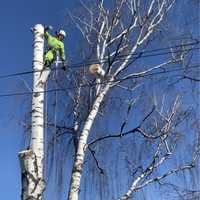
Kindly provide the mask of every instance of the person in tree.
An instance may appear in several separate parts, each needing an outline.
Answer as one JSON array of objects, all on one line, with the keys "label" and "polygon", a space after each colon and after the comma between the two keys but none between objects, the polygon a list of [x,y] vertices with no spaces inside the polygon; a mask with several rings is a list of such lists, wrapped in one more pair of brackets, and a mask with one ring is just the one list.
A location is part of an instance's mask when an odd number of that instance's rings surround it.
[{"label": "person in tree", "polygon": [[53,62],[55,61],[57,52],[58,52],[61,60],[63,64],[63,68],[64,70],[66,66],[65,61],[65,50],[63,41],[66,36],[66,34],[64,30],[62,30],[56,31],[56,35],[54,36],[51,35],[48,31],[52,29],[52,27],[50,26],[46,27],[45,26],[44,35],[44,36],[47,41],[47,50],[45,51],[44,58],[44,67],[50,67]]}]

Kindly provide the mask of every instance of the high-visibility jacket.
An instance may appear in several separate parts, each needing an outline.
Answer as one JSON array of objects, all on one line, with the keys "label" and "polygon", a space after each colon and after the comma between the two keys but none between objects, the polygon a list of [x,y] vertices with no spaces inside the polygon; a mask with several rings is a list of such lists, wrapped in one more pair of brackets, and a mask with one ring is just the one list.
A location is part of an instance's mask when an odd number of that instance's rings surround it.
[{"label": "high-visibility jacket", "polygon": [[56,53],[58,50],[61,60],[64,61],[65,61],[65,53],[64,44],[63,42],[59,40],[55,37],[51,35],[46,31],[45,30],[44,36],[47,41],[47,45],[48,47],[47,51],[45,55],[45,61],[48,61],[53,62],[53,61],[55,58]]}]

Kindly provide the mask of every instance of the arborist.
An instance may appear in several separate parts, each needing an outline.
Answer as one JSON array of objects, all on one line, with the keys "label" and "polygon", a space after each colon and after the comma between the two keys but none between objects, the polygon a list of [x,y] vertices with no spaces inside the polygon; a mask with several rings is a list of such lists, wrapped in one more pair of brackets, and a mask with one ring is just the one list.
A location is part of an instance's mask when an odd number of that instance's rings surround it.
[{"label": "arborist", "polygon": [[51,67],[51,64],[55,61],[57,53],[58,51],[59,55],[59,56],[62,62],[62,67],[64,70],[66,69],[65,54],[64,44],[63,41],[66,36],[66,34],[64,30],[62,30],[56,31],[56,35],[54,36],[53,36],[47,31],[52,30],[52,27],[50,26],[46,26],[44,30],[44,36],[47,41],[47,49],[44,55],[44,68]]}]

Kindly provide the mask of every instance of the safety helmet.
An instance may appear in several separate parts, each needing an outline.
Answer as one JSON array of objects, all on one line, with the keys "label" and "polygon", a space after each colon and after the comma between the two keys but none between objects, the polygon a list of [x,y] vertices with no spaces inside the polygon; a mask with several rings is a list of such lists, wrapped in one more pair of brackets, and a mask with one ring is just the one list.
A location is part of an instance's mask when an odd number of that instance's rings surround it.
[{"label": "safety helmet", "polygon": [[56,33],[59,34],[65,37],[66,37],[66,34],[64,30],[58,30],[60,31]]}]

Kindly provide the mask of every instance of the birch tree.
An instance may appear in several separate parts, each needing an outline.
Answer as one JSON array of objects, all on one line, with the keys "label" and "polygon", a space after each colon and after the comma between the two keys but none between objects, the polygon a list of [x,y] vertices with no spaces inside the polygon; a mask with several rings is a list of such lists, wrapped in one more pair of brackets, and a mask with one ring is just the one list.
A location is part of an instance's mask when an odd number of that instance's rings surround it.
[{"label": "birch tree", "polygon": [[[133,1],[123,0],[114,2],[114,10],[105,7],[105,1],[98,2],[96,10],[82,2],[81,3],[85,10],[84,16],[75,16],[70,12],[71,18],[84,37],[88,44],[95,52],[94,58],[99,65],[99,68],[105,71],[105,75],[101,80],[101,82],[97,81],[98,86],[98,90],[86,117],[79,135],[76,153],[73,166],[68,200],[78,200],[85,157],[88,149],[90,151],[90,146],[107,138],[120,137],[130,134],[138,134],[148,140],[154,140],[153,145],[154,153],[152,153],[151,159],[144,169],[141,170],[134,179],[127,191],[117,200],[123,200],[128,199],[137,191],[155,182],[159,182],[163,179],[173,174],[193,168],[197,160],[197,156],[199,149],[198,144],[190,163],[173,168],[159,176],[150,177],[153,173],[169,159],[172,153],[172,145],[167,144],[172,138],[173,121],[178,112],[180,101],[178,96],[174,98],[174,103],[172,103],[171,111],[165,114],[163,112],[164,104],[160,111],[155,102],[155,112],[160,115],[160,119],[155,120],[152,133],[148,133],[142,128],[148,119],[153,116],[154,110],[146,115],[139,125],[131,130],[124,132],[126,125],[126,120],[122,125],[119,134],[105,136],[88,143],[88,139],[91,133],[92,127],[99,114],[101,106],[110,92],[116,88],[120,88],[126,90],[130,90],[134,93],[136,88],[141,85],[135,80],[144,78],[152,73],[157,72],[165,71],[178,64],[180,67],[184,62],[187,54],[192,49],[184,44],[176,48],[171,48],[169,55],[162,59],[154,60],[152,64],[145,62],[144,66],[137,66],[137,61],[144,57],[145,51],[151,45],[158,36],[163,24],[176,2],[175,0],[169,1],[165,0],[159,1]],[[192,48],[198,43],[194,42]],[[131,105],[127,113],[130,113]],[[160,126],[161,121],[163,124]]]},{"label": "birch tree", "polygon": [[45,189],[45,184],[43,171],[44,149],[44,94],[45,86],[50,70],[44,70],[43,62],[44,44],[44,28],[41,24],[37,24],[32,30],[34,35],[33,52],[33,69],[34,73],[33,82],[32,110],[31,111],[31,137],[29,149],[19,152],[19,156],[21,164],[22,178],[22,189],[21,200],[27,200],[29,199],[34,200],[41,200],[43,196],[43,193]]},{"label": "birch tree", "polygon": [[[175,7],[178,2],[174,0],[153,0],[149,1],[137,0],[122,0],[111,2],[99,1],[91,2],[81,1],[82,9],[80,14],[69,13],[70,18],[81,34],[84,45],[81,51],[83,58],[80,68],[74,70],[72,65],[66,72],[58,73],[58,79],[54,80],[62,94],[55,94],[57,98],[56,102],[50,102],[51,97],[48,93],[48,105],[52,103],[52,110],[48,109],[48,118],[45,122],[48,133],[46,143],[49,143],[49,150],[46,156],[53,157],[56,173],[61,175],[61,181],[56,185],[60,188],[66,173],[72,180],[64,186],[68,193],[64,195],[66,200],[94,199],[94,193],[88,193],[86,185],[93,187],[96,183],[96,175],[101,181],[99,199],[116,199],[121,200],[137,198],[138,192],[142,192],[153,185],[161,185],[172,176],[190,171],[195,168],[198,161],[199,145],[198,117],[196,112],[187,107],[185,103],[187,99],[184,95],[185,90],[175,86],[182,81],[190,81],[194,84],[198,83],[198,66],[190,62],[194,50],[198,48],[199,41],[192,37],[186,39],[182,38],[172,44],[161,42],[163,37],[169,38],[171,33],[165,26]],[[182,137],[192,145],[191,149],[185,158],[185,162],[178,162],[174,165],[175,157],[179,157],[180,149],[176,146],[181,146]],[[182,126],[188,122],[192,123],[191,138],[189,138],[186,130],[182,131]],[[21,153],[22,163],[25,167],[23,158],[29,150]],[[45,172],[51,167],[47,157]],[[70,169],[70,163],[66,160],[73,160],[72,173]],[[37,195],[42,193],[44,189],[43,185]],[[82,57],[76,54],[76,61]],[[89,194],[83,197],[84,190]],[[112,188],[112,184],[120,186]],[[125,176],[129,181],[122,180]],[[43,180],[42,175],[38,180]],[[25,174],[30,171],[24,170]],[[42,83],[40,87],[45,87]],[[97,69],[93,70],[94,65]]]}]

